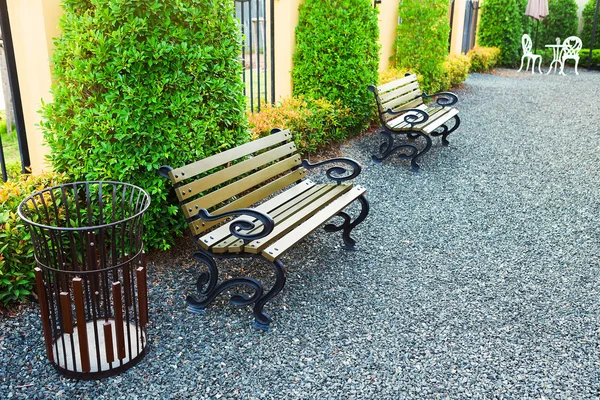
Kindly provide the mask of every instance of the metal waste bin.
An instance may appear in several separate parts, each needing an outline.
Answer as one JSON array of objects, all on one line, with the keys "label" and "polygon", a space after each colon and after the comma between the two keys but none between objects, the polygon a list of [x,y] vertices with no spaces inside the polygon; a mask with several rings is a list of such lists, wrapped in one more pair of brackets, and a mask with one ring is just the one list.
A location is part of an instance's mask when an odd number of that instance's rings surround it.
[{"label": "metal waste bin", "polygon": [[79,379],[94,379],[115,375],[134,365],[144,356],[147,342],[146,329],[148,318],[146,263],[143,247],[143,215],[150,203],[150,197],[143,189],[127,183],[101,181],[69,183],[41,190],[24,199],[18,209],[18,214],[29,226],[37,265],[35,272],[47,357],[57,370],[65,375]]}]

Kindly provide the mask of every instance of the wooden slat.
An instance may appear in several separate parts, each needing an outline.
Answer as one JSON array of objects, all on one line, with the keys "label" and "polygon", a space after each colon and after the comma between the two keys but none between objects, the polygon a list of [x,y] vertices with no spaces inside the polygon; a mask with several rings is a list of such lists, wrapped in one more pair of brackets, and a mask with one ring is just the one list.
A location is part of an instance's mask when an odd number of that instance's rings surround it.
[{"label": "wooden slat", "polygon": [[300,210],[292,216],[276,226],[272,232],[268,237],[253,241],[243,247],[244,251],[254,254],[256,254],[269,245],[270,242],[276,240],[313,215],[337,197],[351,189],[352,185],[335,185],[335,187],[317,200]]},{"label": "wooden slat", "polygon": [[256,186],[292,168],[301,164],[301,160],[299,155],[285,159],[233,183],[181,206],[187,219],[198,213],[199,209],[204,208],[209,208],[231,198],[236,195]]},{"label": "wooden slat", "polygon": [[176,189],[176,193],[180,202],[189,199],[202,192],[269,163],[296,152],[296,147],[294,143],[287,143],[276,148],[224,169],[214,173],[183,186]]},{"label": "wooden slat", "polygon": [[61,292],[60,295],[61,310],[62,318],[62,325],[64,333],[73,334],[72,313],[70,296],[68,292]]},{"label": "wooden slat", "polygon": [[112,329],[112,325],[110,321],[103,324],[104,339],[106,358],[108,363],[112,363],[115,359],[114,354],[114,349]]},{"label": "wooden slat", "polygon": [[408,84],[412,82],[417,80],[416,76],[413,74],[410,75],[382,85],[377,87],[377,90],[380,95],[385,93],[386,92],[394,89],[399,86]]},{"label": "wooden slat", "polygon": [[[408,127],[408,123],[404,122],[404,117],[407,115],[414,115],[417,113],[410,111],[403,114],[397,116],[393,119],[388,120],[388,125],[393,128],[395,129],[399,129],[404,127]],[[427,106],[423,104],[413,108],[419,109],[425,111],[427,108]]]},{"label": "wooden slat", "polygon": [[[288,218],[294,215],[307,206],[315,202],[318,202],[320,198],[333,189],[336,185],[319,185],[312,190],[307,195],[297,199],[298,200],[291,204],[287,208],[283,208],[275,212],[270,214],[273,218],[275,222],[275,228]],[[232,236],[229,238],[221,242],[216,246],[212,248],[215,253],[219,253],[227,251],[236,253],[242,251],[244,247],[244,241]],[[249,232],[247,233],[254,233],[260,229],[261,224],[257,224],[257,227]],[[263,242],[260,238],[256,243]],[[268,240],[270,236],[264,239]]]},{"label": "wooden slat", "polygon": [[442,125],[460,112],[456,109],[451,109],[451,111],[445,114],[443,118],[436,120],[435,123],[426,126],[424,129],[425,132],[430,133]]},{"label": "wooden slat", "polygon": [[426,122],[419,124],[415,125],[416,128],[421,129],[433,123],[437,120],[444,117],[445,113],[446,114],[453,109],[449,108],[437,107],[433,107],[425,110],[429,116],[428,120]]},{"label": "wooden slat", "polygon": [[136,270],[137,280],[138,302],[139,312],[140,326],[145,327],[148,321],[148,313],[147,292],[146,269],[143,267],[138,267]]},{"label": "wooden slat", "polygon": [[419,88],[418,82],[415,82],[408,85],[406,85],[380,96],[380,102],[385,106],[386,102],[394,99],[400,96],[406,95],[406,94],[414,91]]},{"label": "wooden slat", "polygon": [[34,272],[36,281],[36,285],[39,301],[42,326],[47,358],[50,362],[54,361],[52,346],[53,341],[52,339],[50,323],[50,319],[47,300],[45,288],[43,280],[43,274],[41,268],[35,267]]},{"label": "wooden slat", "polygon": [[[422,98],[418,98],[416,99],[403,105],[394,111],[398,111],[411,108],[420,108],[419,106],[423,105]],[[388,122],[393,120],[398,117],[397,116],[393,116],[390,114],[385,114],[386,116],[390,116],[392,117],[387,119]]]},{"label": "wooden slat", "polygon": [[[271,182],[232,202],[212,212],[214,214],[219,214],[228,211],[248,207],[262,200],[276,192],[302,179],[306,176],[306,170],[303,168],[299,168],[292,172]],[[205,222],[199,219],[197,219],[188,224],[193,235],[198,235],[215,225],[221,223],[222,221]],[[205,248],[208,249],[204,242],[199,241],[200,245]]]},{"label": "wooden slat", "polygon": [[124,359],[126,356],[125,348],[124,327],[122,301],[121,295],[122,295],[121,285],[120,282],[113,282],[112,285],[113,302],[116,333],[117,347],[117,355],[119,359]]},{"label": "wooden slat", "polygon": [[305,222],[298,226],[292,231],[266,248],[262,253],[268,260],[273,261],[279,257],[292,246],[300,240],[309,234],[343,209],[357,198],[366,192],[365,188],[357,186],[334,200]]},{"label": "wooden slat", "polygon": [[[270,214],[271,211],[291,200],[306,193],[317,186],[314,183],[308,180],[287,190],[275,197],[253,208],[258,211]],[[229,224],[225,224],[199,239],[207,249],[213,246],[230,235]],[[256,219],[246,216],[235,218],[232,222],[240,220],[246,220],[254,222]]]},{"label": "wooden slat", "polygon": [[217,167],[256,152],[286,141],[291,139],[291,132],[284,130],[260,139],[255,140],[212,156],[173,170],[168,173],[173,184],[193,177]]},{"label": "wooden slat", "polygon": [[77,330],[81,363],[82,372],[90,372],[90,362],[87,332],[87,325],[85,317],[85,309],[83,293],[83,283],[81,278],[75,278],[72,280],[73,286],[73,291],[75,310],[77,325]]},{"label": "wooden slat", "polygon": [[[431,120],[436,118],[437,113],[441,111],[443,112],[443,108],[438,107],[429,108],[424,104],[415,108],[420,109],[427,113],[429,117],[425,123],[414,125],[414,129],[420,130],[423,126],[428,124]],[[405,129],[403,128],[409,129],[411,125],[403,121],[403,118],[399,118],[398,124],[393,127],[396,129]],[[406,114],[416,114],[413,112],[409,112]]]},{"label": "wooden slat", "polygon": [[418,99],[421,94],[422,93],[418,90],[408,93],[405,95],[389,101],[382,107],[384,111],[388,109],[396,110],[397,109],[401,109],[405,108],[404,104],[411,102],[416,99]]}]

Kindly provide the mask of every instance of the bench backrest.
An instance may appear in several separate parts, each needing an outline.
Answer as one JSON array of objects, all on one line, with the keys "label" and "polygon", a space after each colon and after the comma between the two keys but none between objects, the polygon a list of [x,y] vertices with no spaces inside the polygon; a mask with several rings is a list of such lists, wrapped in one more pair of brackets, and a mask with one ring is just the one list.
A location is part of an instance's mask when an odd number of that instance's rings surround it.
[{"label": "bench backrest", "polygon": [[168,172],[169,178],[175,186],[175,191],[194,237],[223,221],[223,220],[209,222],[200,220],[197,214],[200,209],[205,208],[213,215],[236,209],[249,207],[306,176],[306,170],[301,167],[301,159],[297,152],[290,131],[280,130],[269,136],[253,141]]},{"label": "bench backrest", "polygon": [[414,108],[424,103],[420,96],[422,93],[419,88],[417,77],[413,74],[408,74],[404,77],[377,87],[371,86],[368,88],[375,94],[380,116],[385,121],[395,117],[389,114],[383,114],[389,109],[396,111],[409,108]]}]

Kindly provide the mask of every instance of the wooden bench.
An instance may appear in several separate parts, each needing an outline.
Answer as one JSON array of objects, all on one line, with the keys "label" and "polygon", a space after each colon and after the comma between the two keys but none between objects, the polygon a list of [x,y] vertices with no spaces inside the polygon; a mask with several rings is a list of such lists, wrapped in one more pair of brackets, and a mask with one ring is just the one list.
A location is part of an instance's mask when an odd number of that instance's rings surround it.
[{"label": "wooden bench", "polygon": [[[380,162],[399,150],[406,150],[398,156],[403,159],[410,159],[412,168],[419,168],[418,159],[431,148],[432,142],[430,136],[441,136],[442,145],[449,145],[447,137],[459,127],[460,123],[457,109],[450,107],[458,101],[457,95],[449,92],[442,92],[430,95],[421,92],[417,81],[417,77],[413,74],[407,74],[402,78],[377,87],[372,85],[367,88],[374,93],[378,108],[378,112],[381,125],[381,133],[384,137],[384,143],[380,144],[379,155],[373,155],[374,162]],[[395,145],[393,136],[399,134],[405,136],[410,141]],[[419,149],[415,140],[420,137],[424,139],[424,147]],[[422,99],[437,98],[434,104],[425,104]],[[451,127],[446,124],[453,120]]]},{"label": "wooden bench", "polygon": [[[286,278],[285,268],[280,259],[292,246],[333,217],[340,216],[344,220],[340,225],[328,224],[323,228],[329,232],[341,231],[345,249],[354,249],[356,243],[350,236],[351,231],[366,218],[369,208],[365,195],[366,188],[343,182],[353,179],[360,173],[361,167],[356,161],[345,158],[336,158],[312,164],[298,156],[290,131],[275,129],[271,135],[176,169],[169,166],[160,167],[159,173],[171,181],[190,229],[200,248],[193,256],[209,269],[200,275],[197,281],[198,296],[187,296],[188,311],[201,312],[224,290],[241,285],[251,289],[252,295],[235,293],[229,299],[236,306],[253,304],[255,319],[253,327],[267,331],[271,320],[263,310],[264,305],[283,289]],[[260,281],[250,277],[236,277],[219,282],[219,274],[215,259],[232,258],[237,257],[260,257],[271,263],[275,272],[275,283],[266,294]],[[307,170],[330,163],[336,164],[325,172],[335,184],[317,184],[306,177]],[[354,221],[342,210],[355,201],[361,204],[361,212]],[[344,163],[348,168],[339,165]]]}]

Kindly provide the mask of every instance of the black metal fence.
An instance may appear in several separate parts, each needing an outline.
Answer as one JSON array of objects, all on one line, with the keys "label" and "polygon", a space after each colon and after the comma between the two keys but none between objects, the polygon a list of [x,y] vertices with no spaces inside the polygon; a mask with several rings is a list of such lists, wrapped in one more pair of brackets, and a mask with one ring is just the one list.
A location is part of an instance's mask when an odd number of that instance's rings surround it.
[{"label": "black metal fence", "polygon": [[244,36],[244,42],[241,56],[243,68],[243,79],[245,86],[244,93],[248,99],[249,108],[253,112],[261,111],[261,106],[267,103],[274,103],[275,95],[274,40],[274,0],[235,0],[236,17],[240,22],[241,29]]},{"label": "black metal fence", "polygon": [[479,9],[479,0],[468,0],[466,3],[465,17],[463,34],[462,49],[461,49],[463,53],[467,53],[470,50],[475,46],[477,26],[477,22]]},{"label": "black metal fence", "polygon": [[[30,165],[30,160],[21,99],[14,52],[7,5],[7,0],[0,0],[0,25],[2,36],[2,48],[5,58],[12,103],[14,110],[14,120],[16,129],[17,149],[11,149],[10,152],[18,152],[20,163],[20,167],[21,173],[27,173]],[[7,159],[4,146],[0,135],[0,162],[1,176],[3,181],[8,181]],[[12,134],[11,124],[7,123],[8,136]],[[7,113],[11,109],[7,103],[6,107]],[[13,118],[9,118],[8,121]]]}]

